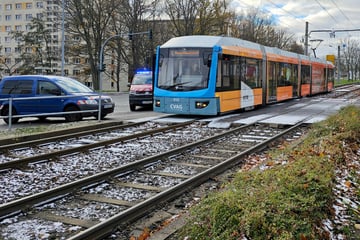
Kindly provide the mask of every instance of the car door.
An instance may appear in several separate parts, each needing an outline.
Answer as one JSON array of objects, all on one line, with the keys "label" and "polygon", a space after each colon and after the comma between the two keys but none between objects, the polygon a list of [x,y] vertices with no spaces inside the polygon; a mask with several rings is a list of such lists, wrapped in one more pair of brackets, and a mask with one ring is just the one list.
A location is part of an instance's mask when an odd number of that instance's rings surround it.
[{"label": "car door", "polygon": [[18,79],[16,80],[7,80],[4,85],[3,92],[4,92],[6,97],[10,97],[13,98],[13,107],[15,108],[18,115],[27,114],[32,113],[35,104],[33,99],[32,101],[30,97],[34,97],[33,92],[34,81],[30,79]]},{"label": "car door", "polygon": [[37,109],[37,113],[49,113],[62,112],[64,99],[62,97],[61,99],[62,91],[57,85],[50,81],[42,80],[38,80],[37,83],[37,94],[36,94],[39,99],[37,100],[38,104]]}]

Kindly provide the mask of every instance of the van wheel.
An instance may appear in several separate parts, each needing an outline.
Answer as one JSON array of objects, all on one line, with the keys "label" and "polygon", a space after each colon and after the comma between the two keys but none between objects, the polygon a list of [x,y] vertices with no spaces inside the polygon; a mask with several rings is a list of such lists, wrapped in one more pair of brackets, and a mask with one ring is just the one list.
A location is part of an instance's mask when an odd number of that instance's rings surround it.
[{"label": "van wheel", "polygon": [[[11,123],[13,124],[18,122],[19,120],[20,119],[13,116],[17,115],[17,113],[15,109],[14,108],[13,106],[12,111],[12,116]],[[1,114],[1,116],[9,116],[9,108],[10,107],[6,106],[2,109]],[[9,118],[5,118],[3,119],[6,124],[9,124]]]},{"label": "van wheel", "polygon": [[132,104],[130,104],[130,109],[131,111],[135,111],[136,109],[136,105]]},{"label": "van wheel", "polygon": [[[70,114],[65,114],[65,118],[67,122],[71,122],[80,121],[82,120],[82,117],[80,113],[72,113]],[[75,106],[67,106],[64,111],[66,112],[79,111],[79,109]]]}]

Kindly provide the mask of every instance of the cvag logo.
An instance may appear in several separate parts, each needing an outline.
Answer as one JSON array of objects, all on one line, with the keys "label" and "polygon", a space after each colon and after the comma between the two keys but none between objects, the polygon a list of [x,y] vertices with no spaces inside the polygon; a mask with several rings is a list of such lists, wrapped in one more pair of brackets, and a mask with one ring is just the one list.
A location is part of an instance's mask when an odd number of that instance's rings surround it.
[{"label": "cvag logo", "polygon": [[183,105],[179,104],[170,104],[170,109],[178,111],[183,111]]}]

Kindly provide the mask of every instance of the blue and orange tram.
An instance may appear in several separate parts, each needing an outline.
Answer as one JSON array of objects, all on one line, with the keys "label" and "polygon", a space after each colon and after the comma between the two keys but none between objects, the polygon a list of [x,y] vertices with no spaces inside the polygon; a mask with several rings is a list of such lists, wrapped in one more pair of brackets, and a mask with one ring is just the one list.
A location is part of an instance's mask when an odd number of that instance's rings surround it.
[{"label": "blue and orange tram", "polygon": [[318,59],[282,50],[231,37],[211,36],[185,36],[173,38],[157,48],[154,81],[154,111],[168,113],[194,115],[217,115],[241,109],[251,109],[257,106],[273,103],[295,98],[331,91],[334,86],[334,67],[332,63]]}]

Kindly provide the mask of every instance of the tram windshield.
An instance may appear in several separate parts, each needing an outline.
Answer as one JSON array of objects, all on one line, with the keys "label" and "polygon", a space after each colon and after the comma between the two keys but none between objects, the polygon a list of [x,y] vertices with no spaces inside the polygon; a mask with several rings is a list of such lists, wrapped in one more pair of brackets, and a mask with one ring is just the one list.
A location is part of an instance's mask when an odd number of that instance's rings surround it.
[{"label": "tram windshield", "polygon": [[157,87],[163,89],[175,91],[186,91],[197,90],[207,88],[208,84],[209,68],[207,62],[205,62],[202,55],[198,49],[187,50],[179,49],[173,49],[168,51],[168,56],[162,55],[160,60]]}]

